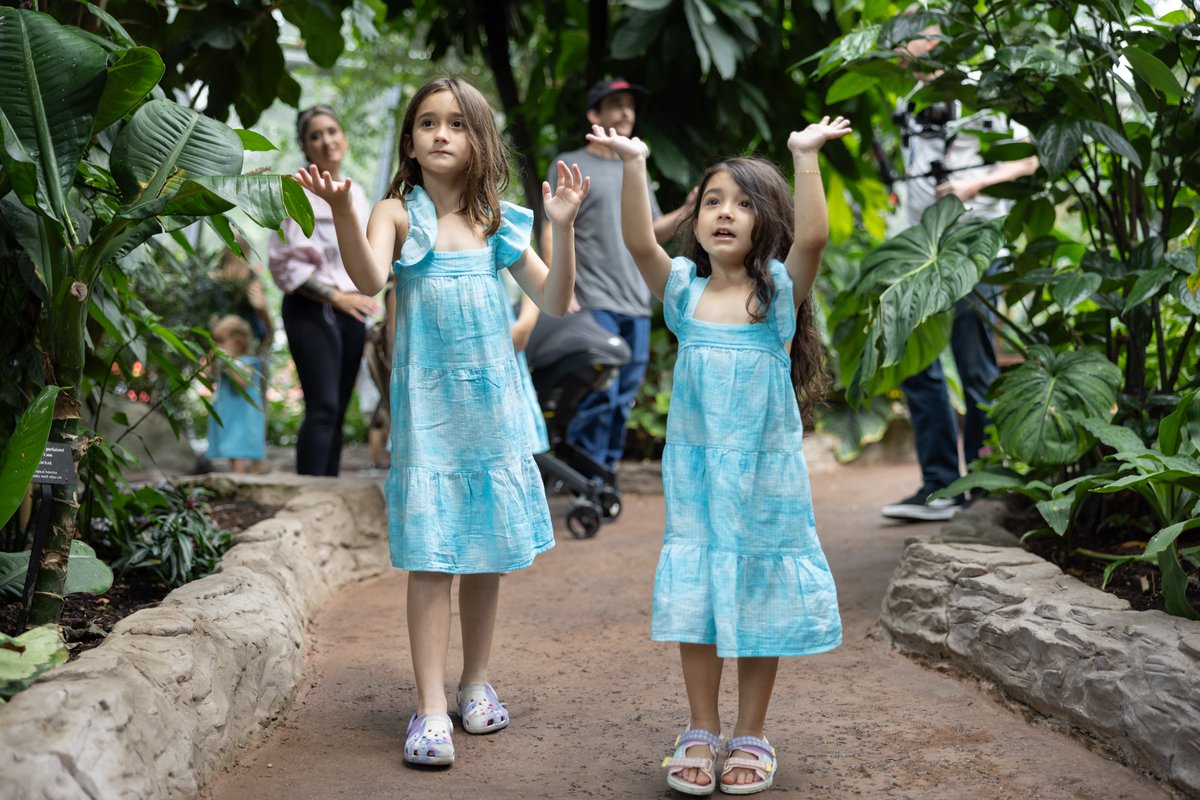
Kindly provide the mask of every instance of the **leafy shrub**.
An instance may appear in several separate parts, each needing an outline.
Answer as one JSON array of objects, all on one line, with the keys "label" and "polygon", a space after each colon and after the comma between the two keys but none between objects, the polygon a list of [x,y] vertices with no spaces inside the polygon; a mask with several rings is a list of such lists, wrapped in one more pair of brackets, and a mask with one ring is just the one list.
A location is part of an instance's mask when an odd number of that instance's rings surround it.
[{"label": "leafy shrub", "polygon": [[115,516],[107,533],[108,544],[119,554],[112,567],[121,574],[137,569],[148,570],[159,581],[170,587],[177,587],[210,574],[215,570],[223,553],[232,545],[232,535],[227,531],[216,528],[205,514],[211,492],[197,487],[185,489],[169,484],[159,487],[145,487],[113,499]]}]

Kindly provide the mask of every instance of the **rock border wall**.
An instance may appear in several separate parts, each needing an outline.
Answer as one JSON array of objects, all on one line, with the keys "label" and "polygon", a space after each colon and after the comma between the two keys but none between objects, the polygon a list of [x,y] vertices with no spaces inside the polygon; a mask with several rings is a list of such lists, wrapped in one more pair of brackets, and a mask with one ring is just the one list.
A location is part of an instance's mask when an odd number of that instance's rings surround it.
[{"label": "rock border wall", "polygon": [[214,476],[198,481],[223,494],[233,493],[282,507],[276,515],[237,534],[217,573],[174,590],[155,608],[142,610],[122,620],[100,646],[50,672],[0,710],[0,797],[34,800],[190,798],[282,713],[304,675],[307,622],[332,591],[348,582],[376,575],[388,566],[383,495],[375,484],[361,481],[270,475],[242,477]]}]

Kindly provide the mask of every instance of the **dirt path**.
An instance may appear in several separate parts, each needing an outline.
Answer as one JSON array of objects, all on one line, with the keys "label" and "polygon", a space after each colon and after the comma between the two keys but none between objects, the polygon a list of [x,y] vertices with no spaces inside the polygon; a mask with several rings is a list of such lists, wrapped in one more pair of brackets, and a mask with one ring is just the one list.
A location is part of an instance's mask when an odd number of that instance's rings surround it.
[{"label": "dirt path", "polygon": [[[557,546],[528,570],[505,577],[492,679],[514,718],[509,730],[483,738],[456,733],[457,765],[445,771],[411,769],[401,761],[404,730],[415,699],[404,621],[404,574],[399,572],[343,589],[314,621],[311,678],[273,734],[210,787],[212,800],[339,798],[670,798],[659,762],[687,719],[675,646],[649,641],[650,599],[663,517],[662,498],[629,496],[621,520],[583,543],[561,532]],[[916,468],[908,465],[845,468],[813,476],[817,521],[838,584],[846,643],[832,654],[783,661],[767,726],[781,763],[772,798],[1168,798],[1162,785],[995,701],[976,683],[929,668],[892,650],[878,632],[877,615],[883,591],[906,537],[932,530],[927,526],[898,526],[881,521],[877,506],[911,492]],[[736,704],[730,664],[723,708],[731,725]],[[461,661],[456,643],[449,658],[452,677]]]}]

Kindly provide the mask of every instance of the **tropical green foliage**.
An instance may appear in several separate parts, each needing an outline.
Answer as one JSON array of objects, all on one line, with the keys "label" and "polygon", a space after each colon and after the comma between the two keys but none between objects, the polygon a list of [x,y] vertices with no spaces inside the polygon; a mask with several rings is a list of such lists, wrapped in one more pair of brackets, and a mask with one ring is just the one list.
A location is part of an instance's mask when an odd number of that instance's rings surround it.
[{"label": "tropical green foliage", "polygon": [[[80,539],[71,542],[67,573],[62,592],[64,596],[79,593],[102,595],[111,588],[114,576],[111,568],[97,557],[94,549]],[[13,553],[0,552],[0,599],[19,598],[23,590],[30,559],[29,550]]]},{"label": "tropical green foliage", "polygon": [[[0,213],[16,244],[6,243],[6,254],[22,279],[20,307],[37,306],[35,339],[25,345],[45,354],[44,382],[66,387],[57,397],[49,441],[70,447],[76,466],[90,442],[80,429],[83,372],[89,349],[88,319],[101,276],[157,233],[173,231],[204,218],[231,247],[237,247],[230,224],[218,215],[238,205],[257,223],[275,229],[288,214],[311,226],[311,210],[300,186],[277,175],[240,175],[244,144],[235,131],[167,99],[150,99],[165,71],[155,51],[134,45],[127,32],[107,13],[88,7],[105,25],[105,36],[90,35],[39,12],[0,8],[0,156]],[[58,619],[71,539],[76,537],[75,487],[55,485],[50,533],[45,547],[30,619],[35,624]]]},{"label": "tropical green foliage", "polygon": [[67,647],[55,625],[43,625],[29,630],[14,638],[0,632],[0,705],[34,681],[37,677],[53,667],[66,661],[68,656]]},{"label": "tropical green foliage", "polygon": [[[1004,243],[1011,249],[996,280],[1005,286],[999,334],[1024,361],[1001,378],[993,389],[996,456],[985,475],[971,475],[947,491],[979,486],[1022,493],[1034,498],[1052,530],[1076,541],[1107,518],[1105,499],[1137,493],[1154,520],[1154,549],[1143,555],[1161,565],[1173,614],[1195,614],[1180,591],[1194,547],[1185,543],[1192,525],[1178,516],[1195,514],[1195,494],[1183,473],[1195,464],[1179,448],[1143,445],[1157,432],[1181,428],[1172,412],[1189,404],[1190,390],[1200,384],[1195,336],[1200,306],[1196,216],[1200,206],[1200,167],[1194,142],[1200,140],[1200,27],[1193,8],[1159,15],[1142,0],[1059,2],[1006,1],[986,6],[953,1],[945,9],[864,21],[859,28],[833,42],[821,55],[816,73],[838,76],[830,94],[855,104],[891,103],[914,86],[913,74],[897,63],[895,48],[934,24],[940,25],[939,46],[912,68],[934,78],[913,96],[914,101],[960,100],[967,112],[996,108],[1032,131],[1032,143],[1003,142],[1000,133],[984,142],[984,159],[1003,162],[1037,154],[1041,164],[1036,176],[990,190],[1015,202],[1001,232],[995,229],[981,255],[990,256]],[[924,326],[950,310],[958,294],[980,274],[979,265],[934,246],[944,231],[936,214],[869,255],[858,280],[863,289],[840,297],[832,315],[838,323],[834,344],[842,354],[862,351],[864,366],[846,377],[854,399],[881,393],[930,362],[942,345]],[[912,313],[884,313],[877,297],[905,286],[919,261],[934,279],[914,283],[905,301]],[[942,276],[956,275],[952,292]]]},{"label": "tropical green foliage", "polygon": [[145,487],[114,499],[114,516],[106,541],[119,555],[113,566],[116,571],[123,574],[132,570],[146,570],[158,581],[173,588],[207,575],[215,570],[222,555],[232,544],[231,533],[214,527],[205,512],[212,493],[202,488],[184,488],[169,485],[158,488]]}]

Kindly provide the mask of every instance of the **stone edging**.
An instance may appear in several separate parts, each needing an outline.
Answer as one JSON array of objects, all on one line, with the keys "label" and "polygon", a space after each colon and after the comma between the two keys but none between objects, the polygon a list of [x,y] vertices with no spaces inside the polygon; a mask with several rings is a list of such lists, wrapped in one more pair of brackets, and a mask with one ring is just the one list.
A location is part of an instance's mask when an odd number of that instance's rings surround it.
[{"label": "stone edging", "polygon": [[995,683],[1004,693],[1040,712],[1085,731],[1126,760],[1200,797],[1200,623],[1156,611],[1134,611],[1125,600],[1085,585],[1038,556],[1016,547],[1016,540],[1000,526],[1004,508],[997,502],[980,502],[962,514],[929,540],[910,539],[884,596],[881,624],[899,647],[944,660],[965,671]]},{"label": "stone edging", "polygon": [[77,798],[191,798],[255,736],[269,726],[287,705],[303,675],[307,621],[337,586],[383,572],[387,565],[385,508],[379,487],[369,482],[271,475],[233,480],[217,475],[201,481],[221,493],[236,488],[238,494],[271,504],[286,503],[276,515],[238,534],[218,573],[171,592],[157,608],[141,610],[121,621],[102,645],[46,675],[0,710],[0,768],[6,797],[70,800]]}]

